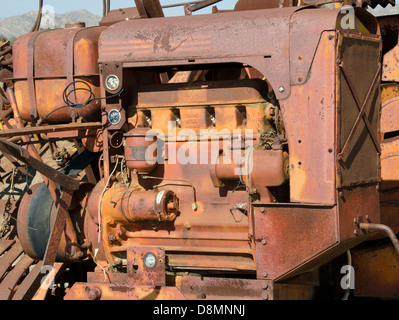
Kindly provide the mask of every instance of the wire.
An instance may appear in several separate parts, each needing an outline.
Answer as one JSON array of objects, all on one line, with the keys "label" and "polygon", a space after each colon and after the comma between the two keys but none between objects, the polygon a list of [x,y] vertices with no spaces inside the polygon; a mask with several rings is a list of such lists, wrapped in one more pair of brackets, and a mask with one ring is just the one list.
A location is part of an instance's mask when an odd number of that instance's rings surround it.
[{"label": "wire", "polygon": [[[112,98],[118,96],[124,91],[123,87],[118,93],[105,97],[95,98],[95,94],[90,86],[87,82],[80,80],[76,80],[70,83],[66,87],[63,92],[63,100],[65,105],[57,108],[53,110],[44,116],[38,124],[39,127],[49,116],[55,112],[68,107],[78,109],[90,104],[97,100],[106,99]],[[89,97],[87,99],[84,103],[75,103],[69,98],[72,93],[76,93],[78,91],[85,91],[89,93]],[[72,90],[68,91],[70,87],[78,83],[80,83],[86,86],[88,88],[81,88],[83,87],[78,88],[74,87]]]},{"label": "wire", "polygon": [[93,261],[95,262],[97,266],[101,268],[104,274],[105,280],[107,280],[106,273],[105,269],[99,264],[97,263],[96,259],[97,253],[98,253],[101,240],[101,231],[102,233],[101,226],[102,212],[101,208],[101,204],[103,196],[112,176],[115,172],[118,165],[119,159],[120,158],[117,158],[116,163],[113,170],[109,176],[101,194],[99,202],[98,219],[98,224],[99,228],[98,233],[98,241],[96,249],[94,251]]},{"label": "wire", "polygon": [[120,168],[122,176],[123,181],[127,189],[130,190],[126,180],[124,176],[123,163],[127,161],[125,159],[124,157],[121,161],[121,168]]}]

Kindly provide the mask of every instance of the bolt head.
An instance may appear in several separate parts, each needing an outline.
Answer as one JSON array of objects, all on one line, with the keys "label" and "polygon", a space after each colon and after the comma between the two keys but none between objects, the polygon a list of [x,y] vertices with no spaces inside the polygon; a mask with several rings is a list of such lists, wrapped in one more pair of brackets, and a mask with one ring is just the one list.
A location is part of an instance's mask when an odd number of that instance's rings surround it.
[{"label": "bolt head", "polygon": [[282,93],[285,91],[284,87],[280,86],[278,90],[281,94]]},{"label": "bolt head", "polygon": [[110,234],[108,237],[108,241],[111,243],[114,243],[117,239],[117,238],[114,234]]}]

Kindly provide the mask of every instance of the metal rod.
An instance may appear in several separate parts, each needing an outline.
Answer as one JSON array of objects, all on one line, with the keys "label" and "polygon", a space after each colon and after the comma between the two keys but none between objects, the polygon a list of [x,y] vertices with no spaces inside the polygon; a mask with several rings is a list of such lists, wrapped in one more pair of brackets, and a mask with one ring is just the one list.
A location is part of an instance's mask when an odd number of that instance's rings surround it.
[{"label": "metal rod", "polygon": [[202,2],[202,0],[196,0],[198,1],[193,1],[178,3],[173,4],[165,5],[162,6],[163,10],[165,8],[169,8],[181,6],[194,4]]},{"label": "metal rod", "polygon": [[360,229],[369,230],[374,230],[383,231],[388,234],[388,235],[392,242],[395,248],[399,255],[399,241],[396,236],[392,229],[385,225],[381,224],[364,223],[360,223],[359,226]]},{"label": "metal rod", "polygon": [[191,11],[193,12],[204,8],[211,5],[219,2],[223,0],[205,0],[191,6]]},{"label": "metal rod", "polygon": [[170,8],[175,7],[189,5],[191,6],[191,11],[195,11],[199,10],[208,6],[216,3],[221,1],[223,0],[205,0],[207,1],[202,0],[196,1],[191,1],[179,3],[171,4],[162,6],[162,9],[166,8]]},{"label": "metal rod", "polygon": [[[37,127],[27,127],[4,130],[0,130],[0,137],[6,138],[15,136],[25,135],[23,136],[34,134],[61,132],[65,131],[78,130],[101,129],[103,125],[99,122],[92,123],[74,123],[63,125],[65,124],[57,125],[52,125]],[[14,114],[15,116],[15,111]]]}]

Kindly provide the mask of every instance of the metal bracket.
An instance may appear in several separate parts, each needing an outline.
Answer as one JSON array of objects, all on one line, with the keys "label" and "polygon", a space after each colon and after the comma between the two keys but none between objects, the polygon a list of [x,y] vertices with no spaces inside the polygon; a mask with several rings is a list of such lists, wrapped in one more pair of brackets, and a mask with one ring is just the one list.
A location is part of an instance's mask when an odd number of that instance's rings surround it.
[{"label": "metal bracket", "polygon": [[160,286],[166,286],[165,265],[165,250],[161,248],[132,247],[127,249],[127,267],[128,283],[135,285]]}]

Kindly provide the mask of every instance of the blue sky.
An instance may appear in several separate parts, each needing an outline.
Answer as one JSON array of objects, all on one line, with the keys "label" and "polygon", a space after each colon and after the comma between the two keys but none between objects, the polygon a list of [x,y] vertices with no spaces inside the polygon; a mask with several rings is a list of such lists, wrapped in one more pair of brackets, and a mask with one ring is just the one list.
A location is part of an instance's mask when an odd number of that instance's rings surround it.
[{"label": "blue sky", "polygon": [[[102,15],[102,0],[44,0],[44,4],[53,6],[56,13],[62,14],[71,11],[85,9],[100,16]],[[0,17],[7,17],[26,13],[38,9],[38,0],[17,0],[11,1],[7,0],[2,4],[0,12]],[[135,6],[134,0],[111,0],[111,9],[123,8]],[[215,5],[220,9],[233,9],[237,1],[238,0],[223,0]],[[166,9],[164,13],[168,16],[183,15],[183,6],[171,9]],[[160,0],[162,5],[174,4],[177,3],[187,2],[190,0]],[[205,9],[200,10],[195,14],[208,13],[211,11],[212,6]]]}]

